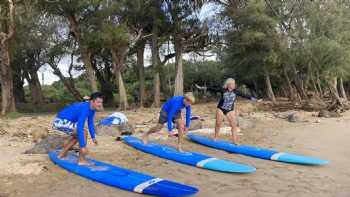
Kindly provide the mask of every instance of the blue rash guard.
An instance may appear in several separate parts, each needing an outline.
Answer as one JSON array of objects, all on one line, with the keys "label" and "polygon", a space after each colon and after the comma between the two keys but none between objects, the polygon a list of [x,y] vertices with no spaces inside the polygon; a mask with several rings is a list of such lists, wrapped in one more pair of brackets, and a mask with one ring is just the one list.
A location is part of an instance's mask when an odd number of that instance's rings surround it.
[{"label": "blue rash guard", "polygon": [[186,128],[189,128],[190,126],[191,107],[189,106],[185,106],[184,103],[184,96],[174,96],[170,99],[163,105],[162,110],[163,111],[167,112],[168,115],[167,118],[168,131],[172,131],[173,127],[172,126],[172,122],[173,118],[177,113],[181,113],[182,108],[186,108]]},{"label": "blue rash guard", "polygon": [[94,120],[95,110],[90,109],[90,102],[81,102],[79,103],[75,103],[68,106],[61,111],[57,114],[57,118],[64,119],[68,120],[74,123],[77,123],[77,133],[79,142],[79,146],[82,148],[86,147],[86,144],[84,136],[84,127],[86,119],[88,119],[88,126],[90,135],[92,139],[95,139],[95,135]]}]

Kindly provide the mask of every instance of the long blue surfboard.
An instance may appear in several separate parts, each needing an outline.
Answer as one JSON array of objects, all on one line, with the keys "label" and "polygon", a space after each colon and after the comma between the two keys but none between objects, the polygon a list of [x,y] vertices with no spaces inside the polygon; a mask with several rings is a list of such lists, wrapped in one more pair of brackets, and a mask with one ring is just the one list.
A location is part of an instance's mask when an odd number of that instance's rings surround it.
[{"label": "long blue surfboard", "polygon": [[87,160],[91,163],[91,165],[83,166],[77,164],[78,159],[77,155],[73,153],[69,153],[67,157],[63,159],[59,159],[57,156],[58,154],[58,150],[49,152],[49,157],[54,163],[67,170],[81,176],[94,181],[104,184],[122,189],[133,192],[157,196],[172,197],[188,196],[197,193],[198,189],[194,187],[178,183],[147,175],[98,161],[90,159]]},{"label": "long blue surfboard", "polygon": [[211,170],[232,173],[250,173],[256,171],[255,167],[247,165],[235,163],[233,162],[219,159],[202,154],[194,152],[181,152],[177,151],[174,147],[163,145],[151,142],[147,144],[145,144],[138,138],[131,136],[127,136],[122,138],[125,143],[137,149],[150,154],[166,159],[172,160],[180,163]]},{"label": "long blue surfboard", "polygon": [[254,157],[263,159],[276,161],[290,163],[308,165],[324,165],[330,162],[327,161],[316,158],[286,153],[268,149],[264,149],[251,146],[241,145],[236,145],[227,141],[223,140],[214,140],[210,138],[198,135],[192,134],[188,134],[187,137],[191,140],[197,143],[211,147],[217,149],[223,150],[231,153],[235,153]]}]

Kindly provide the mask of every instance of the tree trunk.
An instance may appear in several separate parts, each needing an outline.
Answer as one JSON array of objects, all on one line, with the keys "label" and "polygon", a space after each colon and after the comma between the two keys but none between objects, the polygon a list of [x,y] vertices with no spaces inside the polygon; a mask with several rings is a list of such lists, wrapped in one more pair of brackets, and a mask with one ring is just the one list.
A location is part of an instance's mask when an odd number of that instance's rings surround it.
[{"label": "tree trunk", "polygon": [[144,107],[145,97],[145,85],[144,68],[144,57],[145,41],[141,40],[139,43],[139,45],[137,47],[137,63],[139,79],[140,86],[139,88],[139,92],[140,100],[139,107],[142,108]]},{"label": "tree trunk", "polygon": [[180,35],[174,35],[175,39],[174,38],[175,42],[174,44],[175,46],[175,67],[176,71],[175,80],[175,88],[174,95],[183,95],[184,92],[183,87],[184,87],[183,82],[183,61],[182,56],[183,50],[181,41],[181,37],[178,36]]},{"label": "tree trunk", "polygon": [[311,73],[311,80],[313,88],[319,98],[321,98],[321,93],[320,93],[318,88],[317,85],[315,78]]},{"label": "tree trunk", "polygon": [[[291,101],[295,101],[299,98],[294,94],[294,89],[291,83],[291,81],[285,68],[283,68],[283,73],[286,80],[286,81],[288,88],[289,94],[289,98]],[[300,100],[299,101],[300,103]]]},{"label": "tree trunk", "polygon": [[115,102],[113,94],[113,92],[115,88],[114,82],[115,78],[115,75],[111,72],[109,64],[109,60],[107,61],[103,60],[104,64],[109,66],[105,66],[102,70],[99,70],[95,63],[92,64],[96,75],[97,79],[101,85],[101,92],[103,93],[104,101],[104,105],[107,106],[115,106],[114,104]]},{"label": "tree trunk", "polygon": [[25,97],[24,84],[24,80],[23,82],[21,70],[19,67],[18,69],[14,71],[14,76],[13,74],[14,80],[13,78],[14,88],[14,92],[15,102],[18,103],[24,103],[26,102]]},{"label": "tree trunk", "polygon": [[293,81],[297,91],[301,99],[306,99],[306,100],[308,99],[307,96],[306,92],[304,88],[304,85],[303,78],[302,74],[295,69],[295,67],[292,67],[294,71],[294,77]]},{"label": "tree trunk", "polygon": [[118,69],[116,71],[116,77],[118,80],[119,97],[119,105],[121,109],[126,110],[129,108],[127,97],[126,88],[125,90],[124,82],[122,76],[121,71],[122,70]]},{"label": "tree trunk", "polygon": [[332,86],[332,90],[333,88],[334,92],[337,96],[338,97],[339,97],[339,93],[337,88],[338,84],[337,77],[334,77],[331,81],[330,85],[331,83]]},{"label": "tree trunk", "polygon": [[15,102],[13,91],[13,87],[12,70],[10,63],[10,58],[9,53],[8,42],[7,40],[5,41],[1,41],[0,49],[1,57],[0,55],[1,76],[1,87],[2,109],[1,114],[4,115],[8,112],[14,112],[16,111]]},{"label": "tree trunk", "polygon": [[74,80],[70,78],[66,78],[59,69],[57,65],[53,63],[49,63],[49,65],[54,71],[53,73],[60,78],[64,85],[67,89],[76,99],[81,101],[83,100],[83,96],[80,93],[76,88],[74,82]]},{"label": "tree trunk", "polygon": [[331,97],[332,95],[333,100],[338,102],[338,100],[341,104],[341,100],[337,89],[337,78],[332,78],[334,79],[328,80],[328,85],[330,92]]},{"label": "tree trunk", "polygon": [[109,81],[103,81],[99,80],[101,85],[101,92],[103,93],[104,103],[105,106],[115,106],[115,101],[114,97],[113,92],[115,89],[114,83],[112,83]]},{"label": "tree trunk", "polygon": [[259,90],[259,86],[258,83],[256,79],[251,80],[253,81],[254,90],[256,93],[256,97],[260,97],[258,96],[262,94],[261,93]]},{"label": "tree trunk", "polygon": [[160,74],[159,72],[155,72],[154,75],[154,81],[153,79],[154,85],[154,104],[153,102],[154,107],[155,107],[159,108],[161,105],[160,96],[161,90],[160,92],[161,86]]},{"label": "tree trunk", "polygon": [[152,62],[153,68],[153,73],[154,93],[154,104],[153,102],[154,107],[160,107],[161,104],[160,99],[160,90],[161,86],[160,77],[160,65],[159,56],[158,37],[158,24],[156,18],[158,16],[153,16],[154,20],[153,21],[152,33],[151,44]]},{"label": "tree trunk", "polygon": [[18,103],[26,103],[25,95],[24,86],[23,88],[24,84],[25,83],[20,82],[16,82],[15,84],[14,82],[14,88],[15,86],[14,90],[15,102]]},{"label": "tree trunk", "polygon": [[265,79],[267,94],[269,98],[273,103],[274,104],[276,104],[276,99],[271,85],[270,76],[268,72],[266,70],[265,72]]},{"label": "tree trunk", "polygon": [[85,46],[83,41],[84,39],[82,36],[80,28],[78,23],[74,15],[68,15],[67,18],[69,22],[70,31],[74,33],[74,36],[78,43],[79,43],[79,47],[84,64],[86,70],[86,74],[91,87],[92,92],[96,92],[98,90],[97,88],[97,84],[92,65],[91,60],[91,50]]},{"label": "tree trunk", "polygon": [[320,98],[323,98],[324,94],[324,92],[321,85],[321,82],[318,72],[316,72],[316,84],[320,94]]},{"label": "tree trunk", "polygon": [[127,95],[121,71],[122,71],[122,67],[124,60],[124,55],[121,55],[119,58],[116,51],[115,50],[111,50],[112,58],[112,62],[114,69],[117,83],[119,91],[119,107],[124,110],[125,110],[129,108],[127,97]]},{"label": "tree trunk", "polygon": [[328,107],[333,111],[337,111],[339,109],[343,109],[344,106],[342,101],[339,95],[337,88],[337,78],[333,78],[333,79],[327,81],[330,92],[332,99],[332,104]]},{"label": "tree trunk", "polygon": [[342,98],[346,101],[348,101],[345,89],[344,88],[343,78],[341,77],[340,76],[339,85],[340,93]]},{"label": "tree trunk", "polygon": [[9,9],[8,20],[5,24],[9,25],[4,29],[8,29],[8,33],[0,32],[0,52],[1,86],[1,114],[4,115],[8,112],[16,112],[15,100],[13,92],[13,86],[12,69],[10,63],[9,45],[9,41],[13,36],[15,32],[15,5],[13,0],[8,0]]},{"label": "tree trunk", "polygon": [[26,77],[29,84],[29,88],[31,93],[32,102],[34,105],[43,104],[44,102],[44,96],[42,92],[42,90],[39,79],[37,72],[33,70],[34,71],[30,71],[27,75],[27,77]]},{"label": "tree trunk", "polygon": [[[306,74],[305,79],[303,82],[303,90],[307,90],[305,91],[306,98],[309,99],[308,91],[310,87],[312,88],[314,88],[310,86],[314,86],[313,85],[311,79],[312,81],[312,72],[311,65],[312,64],[308,63],[307,70]],[[310,85],[310,81],[311,81],[311,85]]]},{"label": "tree trunk", "polygon": [[92,65],[91,60],[91,54],[92,56],[90,49],[84,49],[82,53],[84,64],[85,65],[86,73],[88,80],[89,80],[92,92],[96,92],[98,91],[97,84],[95,76]]}]

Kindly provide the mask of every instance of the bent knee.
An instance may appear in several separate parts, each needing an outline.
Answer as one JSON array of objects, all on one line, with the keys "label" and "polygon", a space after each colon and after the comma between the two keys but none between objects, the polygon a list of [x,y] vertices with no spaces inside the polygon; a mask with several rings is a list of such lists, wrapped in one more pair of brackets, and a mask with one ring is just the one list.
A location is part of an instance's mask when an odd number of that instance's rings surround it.
[{"label": "bent knee", "polygon": [[80,149],[80,152],[83,154],[88,154],[88,149],[85,147],[84,147]]}]

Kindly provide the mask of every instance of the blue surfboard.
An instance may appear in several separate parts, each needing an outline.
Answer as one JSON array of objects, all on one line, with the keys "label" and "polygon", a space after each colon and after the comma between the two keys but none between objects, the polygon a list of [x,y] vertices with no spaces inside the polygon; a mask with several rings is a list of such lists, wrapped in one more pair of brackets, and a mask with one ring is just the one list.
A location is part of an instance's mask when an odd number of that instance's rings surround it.
[{"label": "blue surfboard", "polygon": [[91,163],[91,165],[83,166],[77,164],[78,159],[77,155],[73,153],[69,153],[67,157],[63,159],[59,159],[57,156],[58,154],[58,150],[49,152],[49,157],[54,163],[67,170],[81,176],[94,181],[104,184],[122,189],[133,192],[157,196],[175,197],[186,196],[192,195],[198,192],[197,188],[151,176],[143,174],[116,166],[90,159],[87,160]]},{"label": "blue surfboard", "polygon": [[263,159],[276,161],[290,163],[308,165],[324,165],[330,162],[327,161],[316,158],[280,152],[273,150],[259,148],[251,146],[241,145],[236,145],[227,141],[223,140],[214,140],[210,138],[198,135],[192,134],[188,134],[187,137],[191,140],[197,143],[211,147],[217,149],[223,150],[231,153],[235,153],[254,157]]},{"label": "blue surfboard", "polygon": [[127,136],[122,138],[125,143],[137,149],[150,154],[166,159],[172,160],[180,163],[211,170],[232,173],[251,173],[257,170],[252,166],[241,164],[236,163],[229,161],[219,159],[202,154],[194,152],[180,152],[176,150],[176,148],[151,142],[147,144],[145,144],[138,138],[131,136]]}]

